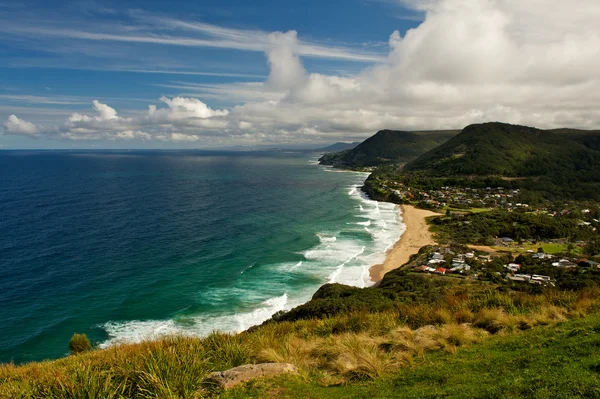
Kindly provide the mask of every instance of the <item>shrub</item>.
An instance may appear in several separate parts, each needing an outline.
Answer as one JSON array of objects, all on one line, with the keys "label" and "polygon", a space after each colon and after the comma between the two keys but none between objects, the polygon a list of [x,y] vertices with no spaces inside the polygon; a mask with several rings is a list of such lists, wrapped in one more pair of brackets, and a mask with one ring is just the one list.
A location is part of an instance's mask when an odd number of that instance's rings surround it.
[{"label": "shrub", "polygon": [[86,334],[79,334],[75,333],[72,337],[69,342],[69,349],[72,354],[76,354],[84,352],[91,350],[91,344]]},{"label": "shrub", "polygon": [[484,308],[479,311],[476,316],[473,325],[475,327],[484,329],[493,334],[497,333],[504,328],[506,320],[506,315],[502,309],[498,308]]}]

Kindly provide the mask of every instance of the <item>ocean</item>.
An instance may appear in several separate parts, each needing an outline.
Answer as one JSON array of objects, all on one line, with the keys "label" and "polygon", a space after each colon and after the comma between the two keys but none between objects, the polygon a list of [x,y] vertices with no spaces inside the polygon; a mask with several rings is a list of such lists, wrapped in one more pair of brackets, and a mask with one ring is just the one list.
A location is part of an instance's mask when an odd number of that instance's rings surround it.
[{"label": "ocean", "polygon": [[85,333],[96,344],[103,347],[120,342],[134,342],[173,333],[203,336],[213,331],[237,332],[261,323],[277,311],[288,310],[309,300],[322,283],[337,282],[362,287],[372,285],[367,268],[384,260],[386,251],[398,240],[405,228],[395,205],[368,200],[359,189],[368,174],[335,170],[317,165],[318,154],[284,152],[111,151],[0,151],[0,362],[25,362],[66,356],[68,341],[74,332]]}]

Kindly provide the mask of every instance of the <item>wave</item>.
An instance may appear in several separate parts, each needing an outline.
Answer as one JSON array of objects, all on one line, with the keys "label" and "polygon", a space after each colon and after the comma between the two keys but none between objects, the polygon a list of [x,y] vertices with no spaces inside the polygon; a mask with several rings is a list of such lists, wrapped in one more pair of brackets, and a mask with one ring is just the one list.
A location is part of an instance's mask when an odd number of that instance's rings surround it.
[{"label": "wave", "polygon": [[[360,189],[368,173],[356,173],[356,184],[346,187],[346,194],[357,204],[339,231],[315,233],[319,241],[313,247],[292,256],[297,256],[298,260],[276,264],[261,264],[261,268],[254,268],[252,273],[243,273],[255,265],[251,264],[242,271],[231,287],[212,288],[199,294],[197,301],[203,311],[199,314],[179,315],[170,320],[111,322],[102,325],[109,337],[102,347],[122,342],[135,342],[175,334],[205,336],[214,331],[238,332],[266,321],[279,311],[288,310],[309,300],[317,289],[324,283],[337,283],[366,288],[374,283],[370,280],[369,267],[385,260],[386,252],[398,241],[405,229],[396,205],[389,203],[382,203],[369,199]],[[342,171],[336,170],[340,173],[355,173]]]},{"label": "wave", "polygon": [[329,277],[329,283],[335,283],[337,278],[343,270],[346,265],[350,262],[355,259],[359,256],[364,253],[365,249],[364,245],[359,252],[353,255],[341,264],[338,267]]},{"label": "wave", "polygon": [[303,263],[304,262],[300,261],[289,269],[289,272],[292,272],[299,268]]},{"label": "wave", "polygon": [[320,233],[317,233],[317,237],[318,237],[321,243],[330,242],[335,242],[337,239],[336,235],[330,236]]},{"label": "wave", "polygon": [[261,303],[259,307],[251,311],[228,315],[207,315],[181,319],[113,322],[109,322],[100,326],[108,333],[109,339],[98,346],[104,348],[123,343],[137,343],[147,340],[157,339],[175,335],[192,336],[207,336],[215,331],[221,331],[235,333],[243,331],[255,325],[260,324],[269,319],[276,313],[284,309],[288,301],[288,295],[285,293],[280,296],[267,299]]}]

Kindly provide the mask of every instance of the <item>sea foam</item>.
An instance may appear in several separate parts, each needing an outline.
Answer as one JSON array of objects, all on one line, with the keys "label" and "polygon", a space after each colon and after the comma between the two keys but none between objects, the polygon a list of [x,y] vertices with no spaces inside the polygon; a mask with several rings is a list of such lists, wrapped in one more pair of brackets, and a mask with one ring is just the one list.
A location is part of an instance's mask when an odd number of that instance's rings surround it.
[{"label": "sea foam", "polygon": [[[263,265],[276,280],[270,281],[268,286],[260,286],[255,282],[240,283],[235,287],[212,289],[201,294],[200,302],[213,304],[213,309],[219,309],[220,305],[236,299],[242,303],[256,304],[233,312],[211,311],[195,315],[186,315],[167,320],[111,322],[102,325],[109,338],[100,346],[104,347],[123,342],[136,342],[176,334],[195,336],[206,336],[214,331],[239,332],[268,320],[274,314],[283,310],[289,310],[309,300],[321,284],[328,283],[339,283],[359,287],[372,286],[369,273],[370,266],[383,262],[387,252],[401,236],[405,230],[396,205],[389,203],[382,203],[369,199],[360,189],[368,174],[342,171],[321,167],[325,172],[352,173],[356,174],[356,183],[347,187],[346,193],[356,203],[353,214],[348,215],[349,221],[335,231],[323,231],[315,233],[319,241],[317,245],[301,253],[302,261],[283,264]],[[298,287],[286,285],[289,280],[300,277],[306,278],[315,283]],[[249,279],[244,272],[254,270],[255,263],[250,263],[238,277]]]}]

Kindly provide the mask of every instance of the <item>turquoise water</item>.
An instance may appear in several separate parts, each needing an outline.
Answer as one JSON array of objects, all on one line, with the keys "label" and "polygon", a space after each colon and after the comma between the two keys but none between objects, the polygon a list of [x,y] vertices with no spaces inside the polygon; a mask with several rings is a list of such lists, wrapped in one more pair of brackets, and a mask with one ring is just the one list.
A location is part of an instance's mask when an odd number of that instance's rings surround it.
[{"label": "turquoise water", "polygon": [[316,165],[316,154],[288,153],[107,152],[36,152],[0,151],[0,361],[19,362],[64,356],[70,336],[75,332],[85,333],[97,344],[105,346],[120,342],[133,342],[172,333],[205,335],[214,330],[237,332],[267,320],[276,311],[289,309],[308,300],[320,285],[329,282],[339,282],[362,287],[370,285],[368,267],[383,260],[385,251],[401,236],[403,226],[393,205],[364,199],[359,189],[367,175],[362,173],[340,172]]}]

